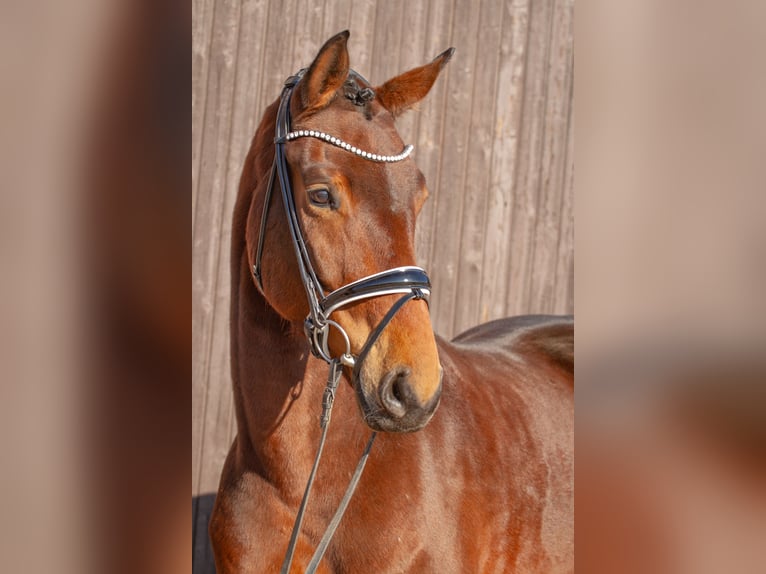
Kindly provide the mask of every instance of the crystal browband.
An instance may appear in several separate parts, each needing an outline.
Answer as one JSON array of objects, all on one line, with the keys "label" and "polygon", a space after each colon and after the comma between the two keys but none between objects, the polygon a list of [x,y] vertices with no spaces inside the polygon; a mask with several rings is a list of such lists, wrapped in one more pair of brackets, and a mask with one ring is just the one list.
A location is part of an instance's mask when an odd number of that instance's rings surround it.
[{"label": "crystal browband", "polygon": [[300,137],[312,137],[320,139],[369,160],[379,162],[398,162],[408,157],[415,147],[407,144],[400,154],[391,156],[376,154],[362,150],[338,138],[322,132],[313,130],[298,130],[287,134],[285,140],[290,141]]}]

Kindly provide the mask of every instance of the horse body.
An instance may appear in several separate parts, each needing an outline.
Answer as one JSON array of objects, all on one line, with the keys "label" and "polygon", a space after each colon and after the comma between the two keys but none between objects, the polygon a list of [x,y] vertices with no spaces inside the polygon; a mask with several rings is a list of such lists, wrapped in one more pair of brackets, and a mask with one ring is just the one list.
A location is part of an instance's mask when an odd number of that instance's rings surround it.
[{"label": "horse body", "polygon": [[[497,321],[470,330],[450,342],[436,336],[433,340],[443,376],[433,399],[439,407],[422,415],[427,425],[416,432],[381,432],[372,450],[365,472],[318,571],[328,573],[572,572],[573,568],[573,445],[572,320],[564,318],[532,317]],[[320,436],[319,417],[328,365],[312,355],[300,322],[285,317],[306,315],[275,303],[252,283],[252,221],[264,211],[263,186],[273,154],[268,144],[276,110],[272,106],[256,134],[243,172],[232,231],[232,296],[231,319],[232,373],[238,432],[224,466],[210,528],[219,573],[278,573]],[[293,571],[302,573],[339,502],[371,431],[366,411],[358,399],[360,383],[346,369],[338,391],[328,437],[296,549]],[[413,308],[412,315],[392,321],[390,330],[405,331],[424,304],[415,300],[403,308]],[[395,338],[381,343],[388,351],[379,364],[401,347]],[[377,304],[386,309],[397,297],[384,295]],[[286,277],[293,273],[289,257],[284,259]],[[279,238],[279,226],[271,224],[268,231]],[[272,208],[278,213],[283,207],[278,199]],[[436,389],[431,381],[422,388]]]},{"label": "horse body", "polygon": [[[325,558],[326,572],[564,572],[572,570],[573,409],[571,379],[559,366],[552,366],[529,350],[528,341],[553,325],[571,334],[571,321],[542,320],[510,331],[491,324],[454,343],[437,338],[444,374],[441,403],[430,423],[416,434],[380,434],[361,482]],[[268,330],[259,325],[257,334],[246,329],[240,331],[243,355],[253,345],[266,344],[276,352],[256,362],[242,361],[237,391],[238,416],[244,417],[236,440],[225,466],[211,530],[215,541],[219,572],[278,572],[319,437],[318,414],[327,369],[325,363],[311,356],[302,333],[293,332],[288,340],[283,322],[275,315]],[[307,563],[340,498],[370,432],[360,418],[354,396],[345,379],[336,399],[324,463],[320,468],[296,558],[296,566]]]}]

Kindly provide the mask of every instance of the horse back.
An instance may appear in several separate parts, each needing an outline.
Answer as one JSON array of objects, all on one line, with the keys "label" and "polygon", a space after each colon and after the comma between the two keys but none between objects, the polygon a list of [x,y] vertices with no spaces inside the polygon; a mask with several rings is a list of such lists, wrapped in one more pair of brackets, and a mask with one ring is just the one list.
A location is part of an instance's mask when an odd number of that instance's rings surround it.
[{"label": "horse back", "polygon": [[573,379],[574,365],[574,321],[572,316],[537,315],[525,315],[492,321],[470,329],[456,336],[452,341],[454,345],[498,350],[532,359],[536,359],[565,372]]}]

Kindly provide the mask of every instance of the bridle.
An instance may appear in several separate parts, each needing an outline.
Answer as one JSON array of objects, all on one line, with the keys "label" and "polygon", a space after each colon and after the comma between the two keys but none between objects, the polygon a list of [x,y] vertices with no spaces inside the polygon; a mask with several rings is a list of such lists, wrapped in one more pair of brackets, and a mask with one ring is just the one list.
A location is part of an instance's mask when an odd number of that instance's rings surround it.
[{"label": "bridle", "polygon": [[[337,329],[345,342],[346,350],[338,359],[343,365],[356,368],[356,360],[351,352],[349,339],[343,328],[329,317],[334,311],[360,300],[394,294],[404,294],[410,299],[422,299],[429,303],[431,285],[429,278],[422,268],[411,266],[394,268],[365,277],[337,289],[326,295],[314,269],[300,225],[290,182],[284,147],[287,142],[302,137],[314,137],[330,143],[371,161],[392,162],[404,160],[412,150],[412,146],[406,146],[403,152],[395,156],[384,156],[364,151],[333,136],[311,130],[291,131],[290,101],[293,90],[306,70],[302,70],[286,80],[277,113],[274,160],[265,197],[253,274],[259,289],[263,292],[261,264],[268,214],[276,176],[278,176],[288,223],[302,283],[305,290],[309,307],[309,314],[305,322],[305,333],[310,343],[313,354],[329,363],[333,360],[328,345],[330,327]],[[374,341],[368,340],[360,355],[364,355]]]},{"label": "bridle", "polygon": [[[304,329],[314,355],[329,363],[329,376],[323,398],[323,410],[320,422],[322,433],[314,463],[294,525],[289,546],[281,570],[282,574],[289,572],[304,513],[324,444],[335,394],[342,371],[342,366],[353,368],[353,378],[358,379],[361,366],[371,348],[394,316],[408,301],[420,299],[429,302],[431,286],[428,276],[422,268],[413,266],[398,267],[370,275],[326,293],[316,275],[300,225],[289,177],[289,170],[285,155],[285,144],[297,138],[313,137],[341,148],[370,161],[393,163],[407,158],[413,149],[409,144],[399,155],[387,156],[361,150],[337,137],[313,130],[291,131],[290,102],[293,91],[305,73],[305,68],[286,80],[280,99],[275,128],[275,154],[265,196],[253,274],[257,286],[263,294],[261,263],[268,215],[276,177],[278,177],[284,206],[301,279],[307,297],[309,312],[304,324]],[[358,355],[353,356],[349,338],[342,326],[330,318],[332,313],[355,302],[392,294],[402,294],[368,337]],[[345,494],[330,524],[324,534],[308,566],[307,574],[315,571],[336,529],[360,478],[376,434],[373,432]],[[329,336],[331,326],[339,332],[345,343],[345,352],[338,357],[333,357],[329,348]]]}]

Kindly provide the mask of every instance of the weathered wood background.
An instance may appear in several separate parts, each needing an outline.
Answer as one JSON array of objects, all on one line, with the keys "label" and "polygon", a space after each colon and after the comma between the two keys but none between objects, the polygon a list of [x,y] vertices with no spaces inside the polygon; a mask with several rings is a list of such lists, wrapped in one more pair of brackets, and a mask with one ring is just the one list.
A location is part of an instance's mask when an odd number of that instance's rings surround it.
[{"label": "weathered wood background", "polygon": [[[448,337],[480,322],[520,313],[573,313],[573,0],[311,0],[193,0],[192,108],[193,258],[193,328],[192,497],[216,491],[221,466],[235,431],[229,377],[228,334],[230,221],[243,159],[263,109],[278,96],[284,78],[309,63],[324,40],[344,29],[351,30],[349,45],[352,67],[376,84],[410,68],[425,63],[452,45],[458,50],[421,108],[408,114],[398,122],[404,140],[415,145],[414,157],[426,177],[432,195],[420,218],[417,239],[418,262],[428,270],[433,283],[432,312],[435,331]],[[209,499],[195,499],[194,519],[204,524]],[[200,554],[194,570],[202,572],[207,559]],[[200,539],[205,535],[203,526],[193,531]]]}]

